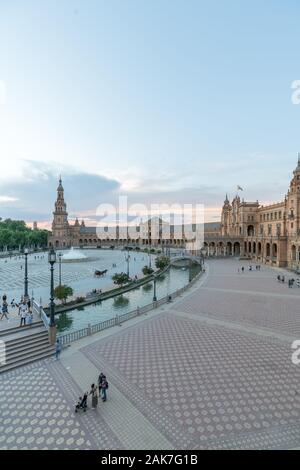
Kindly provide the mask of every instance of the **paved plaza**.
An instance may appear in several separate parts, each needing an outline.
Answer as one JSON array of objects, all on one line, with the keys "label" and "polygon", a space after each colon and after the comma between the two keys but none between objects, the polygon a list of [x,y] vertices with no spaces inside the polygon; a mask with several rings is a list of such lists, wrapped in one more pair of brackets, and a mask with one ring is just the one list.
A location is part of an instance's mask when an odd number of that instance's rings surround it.
[{"label": "paved plaza", "polygon": [[[148,314],[73,344],[64,350],[59,361],[49,359],[0,376],[0,391],[2,398],[0,405],[0,449],[270,449],[286,449],[300,447],[300,367],[291,363],[291,341],[300,338],[300,314],[299,310],[300,288],[290,289],[276,280],[278,273],[293,276],[286,271],[262,266],[261,271],[248,271],[248,262],[225,259],[209,261],[205,273],[200,281],[176,301]],[[109,379],[108,402],[100,402],[97,410],[89,409],[86,414],[74,414],[74,405],[79,395],[95,381],[100,371],[104,371]],[[237,270],[243,263],[246,269],[243,274]]]},{"label": "paved plaza", "polygon": [[[108,289],[115,287],[111,278],[115,272],[127,271],[127,265],[126,258],[127,252],[119,250],[108,250],[104,249],[100,250],[85,250],[82,251],[90,260],[86,262],[68,263],[62,263],[62,283],[69,285],[74,289],[74,296],[83,295],[92,290],[101,288],[103,292]],[[14,256],[0,259],[0,295],[7,294],[9,303],[13,298],[18,302],[24,293],[24,277],[25,259],[21,256]],[[33,253],[28,256],[28,285],[29,295],[35,297],[38,301],[41,297],[45,306],[49,301],[50,271],[47,253]],[[130,254],[130,276],[136,275],[142,276],[141,270],[148,262],[148,255],[144,253],[135,252]],[[58,261],[55,265],[54,278],[55,285],[59,284],[59,268]],[[99,278],[95,277],[94,274],[96,269],[101,270],[108,270],[107,274]],[[155,256],[151,255],[153,264]]]}]

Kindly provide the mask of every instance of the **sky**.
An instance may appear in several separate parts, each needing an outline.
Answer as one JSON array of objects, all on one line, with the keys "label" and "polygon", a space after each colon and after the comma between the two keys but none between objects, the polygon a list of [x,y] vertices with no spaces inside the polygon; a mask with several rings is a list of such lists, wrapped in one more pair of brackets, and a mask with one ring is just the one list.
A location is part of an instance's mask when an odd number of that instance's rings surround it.
[{"label": "sky", "polygon": [[236,195],[236,185],[242,186],[244,199],[264,203],[280,201],[286,192],[300,149],[300,104],[294,104],[292,98],[292,83],[300,78],[300,4],[298,0],[273,1],[211,0],[73,0],[0,0],[0,216],[39,221],[40,225],[50,225],[58,178],[62,174],[70,217],[80,216],[92,221],[99,203],[116,203],[119,195],[127,195],[130,203],[200,203],[205,205],[207,222],[219,220],[221,207],[227,192],[230,199]]}]

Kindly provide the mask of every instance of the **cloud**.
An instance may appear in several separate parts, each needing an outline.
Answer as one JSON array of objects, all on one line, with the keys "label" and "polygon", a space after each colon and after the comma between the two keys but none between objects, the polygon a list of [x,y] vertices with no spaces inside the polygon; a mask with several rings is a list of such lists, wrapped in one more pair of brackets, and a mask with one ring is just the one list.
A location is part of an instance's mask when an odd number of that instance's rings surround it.
[{"label": "cloud", "polygon": [[111,198],[115,191],[119,189],[120,185],[117,180],[109,179],[99,175],[77,171],[71,168],[64,167],[56,163],[45,164],[41,162],[26,160],[23,165],[21,176],[13,179],[1,181],[1,189],[5,195],[1,205],[1,218],[10,217],[19,219],[44,221],[51,220],[55,201],[59,175],[62,175],[66,201],[68,206],[67,208],[71,216],[76,215],[87,208],[96,208],[99,203],[104,199]]},{"label": "cloud", "polygon": [[0,204],[3,203],[15,202],[18,201],[18,198],[7,196],[0,195]]}]

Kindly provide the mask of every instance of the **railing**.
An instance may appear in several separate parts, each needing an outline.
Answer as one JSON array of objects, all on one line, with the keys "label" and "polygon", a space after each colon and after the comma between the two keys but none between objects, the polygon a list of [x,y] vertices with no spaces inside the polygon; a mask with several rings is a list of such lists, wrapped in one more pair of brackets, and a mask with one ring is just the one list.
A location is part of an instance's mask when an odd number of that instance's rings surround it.
[{"label": "railing", "polygon": [[48,330],[49,326],[49,318],[46,314],[42,306],[41,302],[39,303],[35,300],[33,300],[32,303],[33,312],[37,314],[43,322],[47,330]]},{"label": "railing", "polygon": [[203,274],[200,272],[186,285],[172,293],[154,302],[152,302],[142,307],[137,307],[136,309],[121,315],[116,315],[115,317],[93,325],[89,325],[82,329],[63,334],[58,333],[58,336],[62,345],[65,345],[106,329],[115,326],[119,326],[126,321],[139,316],[147,314],[149,311],[153,310],[179,296],[192,286],[200,277]]}]

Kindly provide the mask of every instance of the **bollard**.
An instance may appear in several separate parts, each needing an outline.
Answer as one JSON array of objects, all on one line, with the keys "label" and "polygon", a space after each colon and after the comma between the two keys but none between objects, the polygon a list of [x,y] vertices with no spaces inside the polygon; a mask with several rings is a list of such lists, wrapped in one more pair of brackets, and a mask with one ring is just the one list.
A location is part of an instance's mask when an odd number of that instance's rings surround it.
[{"label": "bollard", "polygon": [[92,335],[91,324],[88,324],[87,328],[88,332],[88,336],[91,336]]}]

